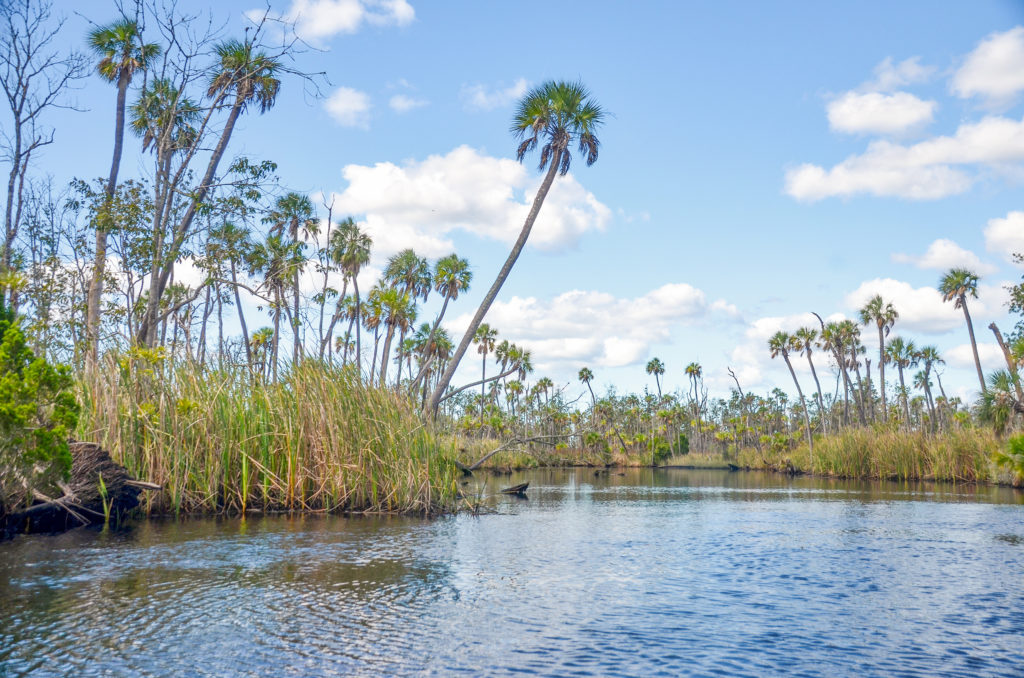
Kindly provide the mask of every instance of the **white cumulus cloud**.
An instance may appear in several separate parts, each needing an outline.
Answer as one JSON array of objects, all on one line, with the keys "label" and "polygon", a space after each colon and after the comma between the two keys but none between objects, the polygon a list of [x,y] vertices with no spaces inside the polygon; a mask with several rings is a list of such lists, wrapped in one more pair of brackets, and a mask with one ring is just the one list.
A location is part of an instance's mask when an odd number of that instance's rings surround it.
[{"label": "white cumulus cloud", "polygon": [[984,262],[975,254],[969,250],[961,247],[954,241],[947,239],[936,239],[929,246],[923,255],[911,255],[899,253],[892,255],[892,261],[899,263],[909,263],[923,269],[939,270],[944,272],[955,267],[966,268],[980,275],[988,275],[996,272],[997,268]]},{"label": "white cumulus cloud", "polygon": [[862,193],[923,200],[940,198],[968,191],[976,179],[966,168],[1017,166],[1024,158],[1024,121],[991,115],[977,122],[961,124],[953,135],[934,137],[909,146],[882,140],[872,142],[864,153],[849,157],[830,169],[811,164],[803,164],[786,172],[785,192],[798,200],[813,201],[829,197],[847,197]]},{"label": "white cumulus cloud", "polygon": [[[385,162],[371,166],[347,165],[342,172],[349,186],[334,196],[336,212],[363,216],[364,226],[374,239],[374,252],[385,255],[410,246],[425,256],[439,256],[452,252],[451,232],[460,231],[506,243],[512,243],[520,232],[540,179],[515,160],[487,156],[467,146],[459,146],[445,155],[433,155],[421,161],[409,161],[401,165]],[[558,251],[573,247],[584,233],[605,229],[612,212],[570,174],[556,180],[545,201],[530,237],[530,246],[547,251]]]},{"label": "white cumulus cloud", "polygon": [[988,250],[999,254],[1008,261],[1012,261],[1012,254],[1017,253],[1024,254],[1024,211],[1010,211],[1005,218],[994,218],[989,221],[984,231],[986,246]]},{"label": "white cumulus cloud", "polygon": [[368,128],[369,124],[369,113],[371,106],[370,97],[365,93],[352,88],[344,87],[339,87],[329,96],[324,105],[326,110],[336,122],[342,126]]},{"label": "white cumulus cloud", "polygon": [[467,108],[480,111],[492,110],[509,104],[519,99],[526,93],[528,86],[527,79],[520,78],[508,86],[489,86],[481,84],[463,85],[460,93],[460,97]]},{"label": "white cumulus cloud", "polygon": [[981,97],[994,106],[1005,105],[1024,89],[1024,27],[1018,26],[1008,31],[989,35],[970,53],[952,78],[951,87],[953,93],[962,98]]},{"label": "white cumulus cloud", "polygon": [[[269,13],[268,17],[293,27],[295,34],[304,40],[317,44],[337,35],[355,33],[366,24],[378,26],[405,26],[415,19],[415,9],[405,0],[294,0],[288,10],[282,13]],[[255,23],[261,20],[266,10],[254,9],[246,12],[246,16]]]},{"label": "white cumulus cloud", "polygon": [[[915,332],[932,335],[945,333],[965,326],[963,311],[955,308],[953,302],[945,302],[936,287],[925,286],[915,288],[910,283],[889,278],[878,278],[864,282],[844,298],[845,305],[855,314],[872,296],[879,295],[887,302],[891,302],[899,314],[895,329],[898,333]],[[998,285],[978,285],[978,299],[969,298],[968,307],[977,326],[981,318],[1003,315],[1006,292]]]},{"label": "white cumulus cloud", "polygon": [[[694,322],[730,305],[721,300],[709,303],[703,291],[685,283],[670,283],[637,297],[628,298],[597,291],[571,290],[550,299],[513,297],[506,301],[496,301],[487,314],[487,322],[500,331],[501,336],[530,349],[540,370],[555,367],[577,368],[587,365],[594,367],[617,367],[642,363],[649,357],[652,345],[668,340],[673,326]],[[461,335],[472,316],[467,313],[447,323],[455,336]]]},{"label": "white cumulus cloud", "polygon": [[923,126],[932,121],[937,102],[926,101],[906,92],[897,92],[890,94],[875,92],[860,93],[850,91],[828,103],[827,112],[830,125],[833,130],[850,133],[900,134]]},{"label": "white cumulus cloud", "polygon": [[[982,342],[977,347],[982,368],[985,373],[999,369],[1006,369],[1006,364],[1001,350],[995,342],[988,343]],[[956,346],[943,352],[943,357],[949,366],[969,369],[974,372],[976,368],[972,348],[970,342]],[[977,386],[977,377],[974,382]]]}]

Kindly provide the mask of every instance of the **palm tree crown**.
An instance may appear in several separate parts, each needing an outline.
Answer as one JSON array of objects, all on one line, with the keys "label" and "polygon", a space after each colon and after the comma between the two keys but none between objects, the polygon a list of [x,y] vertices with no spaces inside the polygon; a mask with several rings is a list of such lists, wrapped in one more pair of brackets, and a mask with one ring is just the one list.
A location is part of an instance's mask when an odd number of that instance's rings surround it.
[{"label": "palm tree crown", "polygon": [[216,46],[215,51],[220,66],[211,79],[207,94],[211,97],[219,97],[233,89],[243,109],[254,102],[262,114],[273,106],[280,87],[280,81],[275,77],[281,66],[276,60],[262,52],[253,53],[252,43],[235,40],[228,40]]},{"label": "palm tree crown", "polygon": [[98,75],[111,82],[118,82],[123,78],[129,82],[136,71],[148,68],[161,53],[160,45],[142,43],[137,23],[123,18],[106,26],[99,27],[90,32],[87,39],[88,46],[100,58],[96,65]]},{"label": "palm tree crown", "polygon": [[580,153],[584,155],[588,166],[597,161],[600,143],[596,135],[596,130],[603,122],[605,114],[599,104],[591,99],[591,95],[585,86],[580,82],[548,81],[528,92],[521,100],[514,115],[511,131],[521,142],[517,149],[517,160],[522,161],[525,155],[542,143],[539,166],[542,171],[552,160],[559,163],[558,172],[564,176],[569,170],[571,163],[569,148],[575,138]]}]

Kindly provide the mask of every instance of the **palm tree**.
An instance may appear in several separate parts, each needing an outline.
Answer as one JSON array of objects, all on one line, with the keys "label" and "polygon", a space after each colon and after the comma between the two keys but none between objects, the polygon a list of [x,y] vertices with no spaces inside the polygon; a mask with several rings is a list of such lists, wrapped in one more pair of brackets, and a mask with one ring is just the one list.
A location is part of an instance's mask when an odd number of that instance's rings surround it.
[{"label": "palm tree", "polygon": [[845,344],[840,323],[830,322],[826,325],[818,313],[813,313],[819,320],[821,326],[820,347],[832,353],[838,367],[843,384],[844,392],[844,400],[843,423],[848,425],[849,419],[849,395],[851,391],[850,381],[845,356]]},{"label": "palm tree", "polygon": [[[107,203],[112,200],[116,187],[123,146],[127,90],[135,73],[148,68],[161,52],[159,45],[143,43],[137,22],[121,19],[105,26],[99,27],[90,32],[87,39],[90,49],[98,56],[97,71],[100,77],[117,85],[113,157],[105,191]],[[111,226],[108,215],[103,214],[96,224],[96,245],[93,271],[87,297],[86,330],[86,369],[94,369],[98,355],[100,306],[103,288],[108,231]]]},{"label": "palm tree", "polygon": [[954,301],[954,308],[961,308],[965,317],[982,394],[986,393],[987,389],[983,371],[981,366],[972,322],[967,303],[967,296],[977,299],[978,276],[969,270],[960,268],[953,268],[942,277],[939,284],[939,290],[943,296],[944,301]]},{"label": "palm tree", "polygon": [[932,414],[934,419],[936,413],[935,400],[931,392],[931,388],[930,375],[934,365],[945,364],[937,348],[933,346],[924,346],[919,353],[919,360],[923,365],[923,370],[925,378],[924,385]]},{"label": "palm tree", "polygon": [[770,338],[768,343],[772,358],[782,356],[790,372],[798,392],[805,421],[809,451],[811,455],[811,467],[813,470],[813,445],[809,417],[803,393],[789,358],[790,352],[796,348],[794,338],[785,332],[779,331]]},{"label": "palm tree", "polygon": [[[332,235],[332,260],[340,267],[346,283],[351,280],[354,288],[355,304],[354,308],[355,312],[354,321],[356,333],[356,362],[357,374],[361,375],[361,304],[357,278],[362,268],[369,262],[373,239],[367,234],[362,232],[353,219],[349,218],[339,224]],[[328,331],[328,337],[333,328],[333,322]]]},{"label": "palm tree", "polygon": [[521,162],[527,153],[541,146],[539,168],[547,171],[536,195],[518,238],[494,282],[482,301],[430,400],[429,412],[435,412],[442,396],[490,307],[508,276],[526,243],[539,212],[557,174],[565,175],[569,171],[572,157],[570,145],[575,141],[588,166],[598,159],[599,141],[595,133],[604,121],[604,113],[599,104],[592,99],[587,89],[579,83],[549,81],[530,91],[520,100],[510,129],[516,137],[522,140],[517,150],[517,159]]},{"label": "palm tree", "polygon": [[648,362],[646,366],[646,374],[655,376],[659,397],[659,403],[662,398],[662,390],[660,384],[660,376],[665,373],[665,367],[663,363],[659,358],[655,357]]},{"label": "palm tree", "polygon": [[817,330],[807,327],[803,327],[796,330],[794,334],[794,338],[796,349],[800,354],[805,355],[808,361],[817,390],[816,394],[822,426],[825,428],[826,416],[821,387],[812,359],[812,352],[817,340],[818,335]]},{"label": "palm tree", "polygon": [[138,332],[140,342],[150,346],[155,343],[158,312],[163,292],[173,272],[176,255],[182,245],[201,206],[205,203],[208,192],[215,186],[216,173],[240,114],[251,106],[257,107],[262,114],[273,106],[280,87],[280,81],[276,76],[282,67],[278,61],[262,52],[254,51],[253,43],[231,40],[218,44],[214,49],[217,59],[216,71],[211,79],[207,94],[213,101],[213,108],[225,107],[233,92],[234,99],[216,145],[210,155],[204,175],[191,194],[184,214],[175,226],[171,256],[164,257],[159,272],[155,266],[151,275],[146,311]]},{"label": "palm tree", "polygon": [[[383,290],[380,296],[383,313],[382,321],[387,328],[387,338],[381,360],[379,383],[382,387],[386,385],[387,368],[389,359],[389,342],[394,335],[395,329],[399,329],[403,336],[416,319],[416,305],[407,292],[396,288],[392,287]],[[401,367],[399,362],[399,377]]]},{"label": "palm tree", "polygon": [[[304,249],[304,244],[300,239],[300,230],[305,238],[318,233],[320,220],[315,217],[312,203],[308,197],[294,192],[289,192],[277,200],[274,208],[263,221],[271,225],[270,234],[281,237],[286,227],[293,246],[300,252]],[[299,300],[300,294],[299,279],[303,266],[295,267],[291,283],[293,296],[292,317],[294,339],[293,350],[293,364],[298,362],[301,344],[300,333],[300,309]]]},{"label": "palm tree", "polygon": [[494,350],[498,333],[496,329],[491,328],[489,324],[484,323],[477,328],[477,331],[473,338],[473,343],[478,345],[477,352],[482,355],[481,408],[481,425],[483,414],[483,404],[485,396],[486,368],[486,357],[488,353]]},{"label": "palm tree", "polygon": [[267,377],[267,371],[268,361],[271,353],[270,348],[273,342],[273,328],[265,327],[254,332],[250,341],[250,349],[256,362],[259,366],[259,375],[264,382]]},{"label": "palm tree", "polygon": [[890,340],[886,347],[886,359],[898,368],[905,420],[909,426],[910,420],[910,414],[907,390],[904,379],[904,370],[916,366],[919,360],[917,348],[912,341],[906,341],[897,336]]},{"label": "palm tree", "polygon": [[882,403],[883,420],[888,420],[888,414],[886,397],[884,368],[885,364],[885,341],[884,337],[888,335],[899,315],[891,303],[886,303],[880,295],[874,295],[859,312],[860,323],[866,326],[873,323],[877,326],[879,341],[879,359],[880,391]]},{"label": "palm tree", "polygon": [[[461,293],[468,291],[472,278],[468,260],[459,257],[454,253],[439,259],[436,263],[433,278],[434,287],[435,291],[442,294],[444,298],[441,310],[431,328],[427,344],[432,340],[445,314],[449,302],[457,299]],[[429,360],[424,362],[413,382],[412,388],[416,387],[425,374],[430,362]]]},{"label": "palm tree", "polygon": [[240,298],[237,267],[239,262],[245,260],[252,248],[251,235],[248,229],[241,228],[230,222],[224,222],[219,228],[212,232],[210,236],[219,246],[219,250],[228,260],[235,303],[242,333],[242,337],[249,369],[253,369],[254,364],[245,317]]},{"label": "palm tree", "polygon": [[248,264],[251,272],[263,274],[264,283],[272,293],[272,309],[274,321],[271,355],[273,379],[277,381],[280,338],[280,321],[284,311],[289,310],[285,298],[285,291],[290,285],[295,270],[303,264],[305,260],[299,244],[287,242],[279,235],[269,235],[263,243],[258,245],[251,251]]},{"label": "palm tree", "polygon": [[594,376],[592,370],[588,367],[584,367],[579,370],[578,379],[587,386],[592,398],[592,408],[596,407],[596,398],[590,384]]},{"label": "palm tree", "polygon": [[[432,281],[429,266],[426,260],[420,257],[411,249],[405,249],[390,258],[383,274],[383,279],[389,283],[407,297],[406,305],[410,302],[415,304],[415,299],[421,297],[425,300],[431,288]],[[383,351],[380,384],[384,384],[392,339],[396,325],[388,324]],[[404,330],[401,330],[400,341],[404,341]],[[409,325],[403,325],[407,329]]]}]

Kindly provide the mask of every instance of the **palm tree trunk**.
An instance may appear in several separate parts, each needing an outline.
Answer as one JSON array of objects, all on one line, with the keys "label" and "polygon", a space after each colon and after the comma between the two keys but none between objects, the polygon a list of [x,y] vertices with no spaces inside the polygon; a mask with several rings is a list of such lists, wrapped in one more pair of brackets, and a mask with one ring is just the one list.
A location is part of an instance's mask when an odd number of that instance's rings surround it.
[{"label": "palm tree trunk", "polygon": [[[394,334],[394,324],[387,322],[387,331],[381,357],[381,363],[379,379],[379,384],[382,388],[386,386],[386,377],[389,359],[390,349]],[[391,309],[392,313],[398,312],[397,309]]]},{"label": "palm tree trunk", "polygon": [[992,322],[988,327],[992,331],[1003,354],[1014,387],[1018,402],[1024,403],[1024,389],[1021,384],[1017,366],[1005,341],[996,323]]},{"label": "palm tree trunk", "polygon": [[808,348],[806,353],[807,357],[817,389],[817,399],[819,407],[819,416],[822,422],[823,431],[826,427],[825,410],[821,391],[821,387],[812,360],[810,348]]},{"label": "palm tree trunk", "polygon": [[879,349],[880,394],[882,403],[883,422],[888,422],[888,415],[886,394],[885,385],[885,372],[884,339],[882,326],[878,325]]},{"label": "palm tree trunk", "polygon": [[356,333],[356,370],[357,378],[362,381],[361,362],[361,334],[360,330],[361,322],[361,308],[360,297],[358,287],[357,278],[354,274],[351,282],[353,282],[356,304],[356,311],[354,320]]},{"label": "palm tree trunk", "polygon": [[232,256],[230,263],[233,287],[233,291],[243,339],[247,362],[250,370],[253,368],[253,359],[247,327],[241,302],[237,280],[236,262]]},{"label": "palm tree trunk", "polygon": [[[98,224],[96,230],[96,244],[93,271],[87,298],[86,329],[87,346],[86,351],[86,372],[95,368],[98,357],[100,307],[102,296],[107,244],[107,224]],[[123,147],[126,97],[130,75],[123,69],[118,80],[118,90],[116,104],[115,133],[113,153],[111,168],[106,187],[106,197],[108,210],[115,191]]]},{"label": "palm tree trunk", "polygon": [[[157,321],[160,300],[166,287],[181,245],[186,238],[199,208],[213,184],[219,163],[223,156],[237,120],[245,104],[245,100],[240,89],[226,121],[219,140],[208,162],[207,169],[202,180],[197,186],[181,220],[175,227],[170,249],[170,257],[162,257],[160,252],[154,252],[154,258],[160,260],[159,273],[156,266],[151,272],[152,278],[146,312],[139,330],[139,344],[151,345],[153,330]],[[215,103],[219,103],[223,100],[219,94]]]},{"label": "palm tree trunk", "polygon": [[[425,347],[430,347],[435,337],[437,329],[446,311],[447,306],[451,298],[450,295],[446,294],[443,303],[442,308],[433,325],[425,343]],[[413,382],[410,390],[414,390],[427,371],[432,361],[433,356],[424,358],[423,364],[420,369]]]},{"label": "palm tree trunk", "polygon": [[787,353],[783,352],[782,354],[796,386],[803,411],[810,457],[810,469],[813,473],[813,441],[810,424],[810,421],[805,399],[798,381],[793,367]]},{"label": "palm tree trunk", "polygon": [[505,263],[500,270],[493,284],[478,308],[448,366],[441,377],[428,405],[428,413],[432,414],[436,413],[441,397],[448,386],[461,360],[465,354],[482,321],[512,269],[526,243],[539,212],[553,182],[565,150],[559,149],[550,160],[550,166],[539,188],[520,234]]},{"label": "palm tree trunk", "polygon": [[301,335],[299,309],[300,294],[299,291],[299,271],[294,272],[293,287],[293,316],[292,320],[294,332],[293,361],[293,365],[297,364],[299,359],[301,343]]},{"label": "palm tree trunk", "polygon": [[901,363],[897,363],[897,365],[900,382],[904,412],[906,424],[909,428],[910,422],[909,402],[908,393],[905,386],[904,375],[904,369]]},{"label": "palm tree trunk", "polygon": [[980,362],[975,335],[971,318],[969,313],[965,295],[962,294],[959,299],[965,318],[967,325],[977,372],[982,394],[987,393],[984,375]]}]

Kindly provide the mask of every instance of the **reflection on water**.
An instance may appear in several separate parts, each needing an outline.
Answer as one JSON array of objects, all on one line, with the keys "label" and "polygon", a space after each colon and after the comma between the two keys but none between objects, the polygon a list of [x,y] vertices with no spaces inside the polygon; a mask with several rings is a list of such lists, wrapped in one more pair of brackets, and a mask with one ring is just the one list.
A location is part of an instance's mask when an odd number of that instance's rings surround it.
[{"label": "reflection on water", "polygon": [[[1005,488],[850,482],[719,471],[642,469],[608,473],[584,470],[542,471],[470,480],[464,491],[483,497],[488,512],[429,521],[401,518],[290,517],[142,522],[122,533],[75,532],[53,537],[24,537],[0,546],[0,675],[253,675],[506,674],[522,671],[554,675],[806,674],[1013,675],[1024,667],[1024,494]],[[497,488],[530,481],[529,499],[495,496]]]}]

